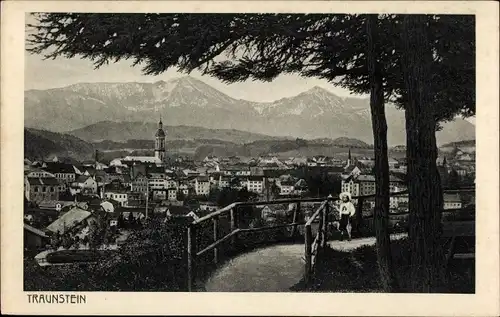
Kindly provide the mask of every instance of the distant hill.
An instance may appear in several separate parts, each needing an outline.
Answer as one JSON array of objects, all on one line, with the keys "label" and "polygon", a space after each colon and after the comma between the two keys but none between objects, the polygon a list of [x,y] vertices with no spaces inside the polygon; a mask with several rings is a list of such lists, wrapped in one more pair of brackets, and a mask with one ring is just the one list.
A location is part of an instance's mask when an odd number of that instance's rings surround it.
[{"label": "distant hill", "polygon": [[[255,102],[233,98],[198,79],[187,76],[166,81],[160,81],[153,83],[81,83],[59,88],[44,90],[27,90],[24,95],[25,117],[25,126],[35,128],[60,132],[73,131],[73,135],[80,137],[87,141],[109,140],[116,141],[125,141],[129,139],[150,139],[154,131],[153,123],[147,123],[145,129],[131,125],[128,130],[114,130],[107,133],[96,128],[91,131],[80,131],[85,127],[96,124],[104,119],[118,122],[133,121],[142,122],[156,122],[161,114],[166,125],[177,126],[203,127],[209,129],[225,129],[230,136],[210,135],[206,137],[240,143],[244,143],[268,138],[257,134],[308,139],[349,137],[358,139],[368,143],[373,143],[373,138],[368,98],[340,97],[320,87],[297,93],[297,95],[269,102]],[[457,119],[443,124],[443,129],[436,134],[438,144],[475,138],[475,126],[466,120]],[[389,104],[386,107],[389,146],[406,143],[404,112]],[[172,138],[204,138],[200,134],[208,132],[200,130],[191,135],[186,131],[179,130],[180,137],[175,137],[176,129],[172,128]],[[231,128],[246,132],[252,135],[233,135]]]},{"label": "distant hill", "polygon": [[[103,121],[82,128],[70,131],[68,133],[89,142],[98,142],[104,140],[118,142],[126,142],[139,139],[144,140],[154,140],[154,135],[157,129],[157,123],[149,122],[119,122]],[[248,132],[231,129],[210,129],[201,127],[180,125],[181,126],[163,126],[166,133],[167,140],[180,140],[213,139],[241,144],[261,140],[282,140],[286,138],[282,137],[274,137],[262,134]]]},{"label": "distant hill", "polygon": [[[296,156],[309,157],[319,155],[334,156],[343,158],[347,157],[348,149],[356,156],[373,156],[373,146],[357,139],[343,137],[335,139],[324,138],[311,140],[278,138],[236,130],[211,129],[183,126],[166,127],[168,137],[166,144],[168,155],[179,153],[186,155],[193,155],[195,159],[202,159],[208,155],[223,156],[257,156],[271,154],[286,157]],[[68,157],[80,160],[84,160],[93,158],[95,148],[100,151],[100,158],[107,160],[126,155],[153,155],[154,143],[152,135],[145,139],[140,139],[142,133],[154,134],[156,124],[130,123],[103,123],[105,122],[71,132],[77,135],[98,140],[92,143],[85,141],[73,135],[58,133],[35,129],[25,129],[25,156],[31,159],[36,158]],[[393,157],[405,156],[404,146],[397,146],[389,150],[389,155]],[[118,139],[133,137],[124,141],[104,139],[98,139],[112,136]],[[457,142],[461,148],[475,141]]]},{"label": "distant hill", "polygon": [[34,129],[24,129],[24,149],[25,157],[29,159],[50,159],[56,156],[60,158],[66,157],[81,160],[91,159],[94,154],[94,149],[93,145],[80,139],[70,135]]},{"label": "distant hill", "polygon": [[372,145],[370,145],[365,142],[355,138],[341,137],[335,139],[331,139],[325,138],[315,139],[308,141],[309,144],[326,145],[330,145],[339,147],[362,148],[372,148]]},{"label": "distant hill", "polygon": [[[271,139],[257,140],[245,143],[226,141],[226,140],[203,138],[195,138],[191,139],[170,139],[166,141],[167,152],[172,152],[193,153],[196,159],[202,159],[208,155],[221,156],[230,156],[234,155],[243,156],[256,156],[281,153],[289,151],[300,150],[305,154],[309,149],[323,149],[336,148],[341,150],[349,148],[356,149],[367,149],[372,152],[371,146],[359,140],[351,138],[327,139],[304,140],[302,139],[291,140],[285,139]],[[154,140],[129,140],[125,142],[120,142],[105,140],[93,143],[96,148],[103,151],[116,151],[125,150],[129,151],[138,150],[154,150]],[[220,131],[214,130],[209,130],[210,135],[227,136]],[[239,136],[247,133],[245,132],[234,130],[230,136]],[[241,139],[236,138],[237,142]]]},{"label": "distant hill", "polygon": [[404,145],[397,145],[393,147],[389,150],[396,152],[406,152],[406,146]]},{"label": "distant hill", "polygon": [[462,141],[452,142],[445,144],[444,144],[440,147],[453,147],[455,146],[459,148],[462,147],[475,147],[476,143],[476,140],[464,140]]},{"label": "distant hill", "polygon": [[453,142],[449,143],[441,146],[439,149],[443,152],[450,153],[454,151],[456,147],[457,148],[465,152],[472,153],[476,151],[476,141],[474,140],[463,140],[465,141]]}]

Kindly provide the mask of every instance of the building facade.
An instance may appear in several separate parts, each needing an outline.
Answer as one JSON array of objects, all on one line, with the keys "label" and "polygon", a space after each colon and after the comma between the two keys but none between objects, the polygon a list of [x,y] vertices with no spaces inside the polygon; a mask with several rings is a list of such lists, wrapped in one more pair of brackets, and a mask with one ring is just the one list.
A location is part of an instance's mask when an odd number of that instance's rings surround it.
[{"label": "building facade", "polygon": [[50,177],[39,178],[29,177],[25,177],[25,195],[27,200],[38,203],[44,201],[52,201],[59,200],[59,195],[61,186],[58,181],[55,177],[49,178]]}]

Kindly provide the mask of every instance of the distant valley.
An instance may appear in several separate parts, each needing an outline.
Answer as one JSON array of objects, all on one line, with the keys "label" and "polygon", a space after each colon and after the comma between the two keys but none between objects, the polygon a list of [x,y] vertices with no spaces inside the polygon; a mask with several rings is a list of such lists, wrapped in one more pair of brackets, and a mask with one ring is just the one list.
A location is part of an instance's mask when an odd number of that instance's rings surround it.
[{"label": "distant valley", "polygon": [[[171,126],[167,128],[172,132],[166,142],[167,154],[171,156],[184,155],[190,156],[199,161],[208,155],[223,156],[240,156],[253,157],[270,154],[282,157],[310,157],[318,155],[333,156],[341,158],[346,158],[350,148],[353,155],[358,157],[367,156],[373,156],[373,149],[371,145],[357,139],[343,137],[335,139],[324,138],[311,140],[283,138],[264,136],[236,130],[218,130],[195,127],[180,126],[180,127]],[[74,135],[53,132],[36,129],[24,129],[25,136],[24,145],[26,158],[33,159],[51,159],[55,156],[80,160],[94,159],[95,150],[99,151],[99,159],[104,162],[109,162],[111,159],[128,155],[153,155],[154,143],[152,138],[153,132],[149,131],[143,135],[139,134],[131,134],[126,137],[138,136],[144,138],[113,141],[105,138],[108,136],[112,138],[113,134],[103,135],[97,139],[93,139],[94,133],[90,133],[97,125],[73,131]],[[444,152],[450,152],[456,145],[465,151],[475,152],[475,140],[469,140],[455,144],[447,144],[439,149]],[[389,156],[394,157],[401,157],[405,155],[405,146],[397,146],[389,149]],[[119,123],[117,131],[127,131],[118,129],[124,123]]]},{"label": "distant valley", "polygon": [[[256,135],[241,131],[214,130],[196,127],[169,127],[174,131],[179,128],[177,139],[167,138],[166,143],[168,155],[188,155],[200,160],[208,155],[225,156],[257,156],[269,154],[281,156],[290,156],[289,153],[294,153],[293,156],[334,155],[346,156],[349,148],[354,153],[366,155],[373,151],[370,145],[356,139],[347,138],[306,140],[302,139],[288,139]],[[154,142],[151,137],[147,139],[130,139],[126,141],[115,141],[102,138],[96,140],[92,139],[83,140],[74,135],[65,134],[33,129],[25,129],[25,149],[26,157],[31,159],[38,158],[50,159],[55,156],[64,157],[69,157],[80,160],[93,158],[94,151],[98,150],[100,159],[107,160],[126,155],[153,155]],[[84,138],[86,134],[81,132],[89,129],[83,129],[74,133]],[[243,142],[242,136],[252,142]]]},{"label": "distant valley", "polygon": [[[122,142],[133,139],[151,139],[156,123],[161,115],[164,123],[169,126],[167,130],[168,139],[182,139],[186,134],[182,129],[195,129],[189,133],[197,139],[213,138],[242,144],[259,140],[296,139],[337,139],[346,136],[369,144],[373,143],[370,114],[367,99],[340,97],[324,89],[317,87],[289,98],[285,98],[272,102],[254,102],[232,98],[201,81],[188,76],[154,83],[88,83],[76,84],[61,88],[42,90],[29,90],[25,92],[25,127],[68,133],[91,142],[106,140]],[[443,129],[437,133],[438,144],[475,139],[475,126],[466,120],[458,119],[443,125]],[[388,126],[388,142],[390,146],[406,143],[404,119],[404,113],[387,104],[386,111]],[[204,130],[196,127],[220,131],[211,136],[203,136]],[[103,124],[102,120],[107,120],[109,124]]]}]

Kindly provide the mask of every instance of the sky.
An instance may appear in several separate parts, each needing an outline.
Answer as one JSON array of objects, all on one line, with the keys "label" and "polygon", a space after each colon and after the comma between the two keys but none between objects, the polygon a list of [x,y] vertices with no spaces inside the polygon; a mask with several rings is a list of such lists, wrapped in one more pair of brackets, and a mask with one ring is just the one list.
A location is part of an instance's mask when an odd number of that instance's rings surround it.
[{"label": "sky", "polygon": [[[25,52],[25,90],[32,89],[47,89],[67,86],[75,83],[98,82],[155,82],[161,80],[167,80],[187,75],[172,69],[158,76],[147,76],[142,74],[140,66],[132,67],[129,60],[103,66],[99,69],[95,70],[91,61],[75,58],[71,59],[59,58],[55,60],[44,60],[43,56],[35,55]],[[285,97],[291,97],[316,86],[322,87],[340,96],[347,96],[351,94],[348,90],[332,86],[327,81],[313,78],[303,78],[296,75],[286,75],[280,76],[271,82],[261,82],[249,81],[231,84],[226,84],[214,78],[207,76],[203,76],[198,72],[192,72],[190,76],[199,79],[234,98],[255,101],[273,101]]]}]

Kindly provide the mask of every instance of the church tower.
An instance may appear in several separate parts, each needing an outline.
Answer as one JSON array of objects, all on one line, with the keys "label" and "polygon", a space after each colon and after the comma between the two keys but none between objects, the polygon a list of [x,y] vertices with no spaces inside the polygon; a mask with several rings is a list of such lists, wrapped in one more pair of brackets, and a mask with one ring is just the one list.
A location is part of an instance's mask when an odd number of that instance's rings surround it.
[{"label": "church tower", "polygon": [[163,129],[163,125],[160,116],[160,120],[158,125],[158,129],[155,135],[155,157],[157,158],[162,162],[166,161],[165,160],[165,156],[166,152],[165,147],[165,139],[166,135]]}]

